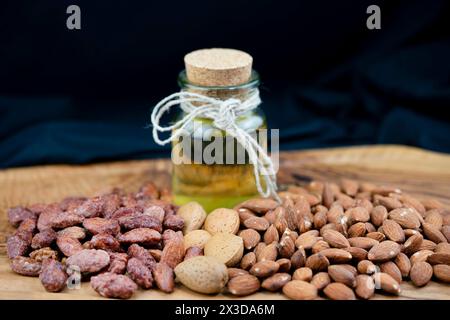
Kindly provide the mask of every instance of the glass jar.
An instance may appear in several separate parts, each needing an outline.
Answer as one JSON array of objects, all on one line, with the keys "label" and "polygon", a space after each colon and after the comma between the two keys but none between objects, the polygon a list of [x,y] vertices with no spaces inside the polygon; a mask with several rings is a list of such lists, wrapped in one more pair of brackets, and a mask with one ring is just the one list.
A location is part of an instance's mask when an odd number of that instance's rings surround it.
[{"label": "glass jar", "polygon": [[[180,205],[193,201],[199,202],[208,212],[220,207],[231,208],[243,201],[258,195],[255,183],[254,169],[252,164],[248,161],[248,156],[245,152],[245,161],[238,161],[237,156],[239,146],[232,137],[228,137],[225,131],[215,128],[211,119],[201,118],[195,118],[191,125],[186,128],[186,133],[172,143],[172,160],[178,144],[184,141],[189,141],[191,151],[188,156],[184,154],[180,156],[181,161],[174,161],[172,186],[175,204]],[[258,73],[254,69],[248,82],[234,86],[201,86],[190,83],[184,70],[179,74],[178,81],[181,90],[200,94],[222,100],[233,98],[244,100],[250,95],[255,93],[258,89],[260,82]],[[250,134],[255,134],[260,144],[265,143],[259,134],[259,130],[267,128],[265,115],[259,107],[236,119],[236,124]],[[227,151],[230,156],[230,150],[223,146],[223,154],[216,155],[216,159],[223,159],[222,163],[207,164],[203,157],[195,158],[199,151],[203,153],[217,137],[222,138],[222,142],[233,140],[234,144],[232,155],[227,159]],[[181,111],[176,120],[182,119],[186,115]],[[186,136],[189,140],[183,140]],[[230,164],[229,158],[233,159]],[[194,150],[197,145],[197,151]]]}]

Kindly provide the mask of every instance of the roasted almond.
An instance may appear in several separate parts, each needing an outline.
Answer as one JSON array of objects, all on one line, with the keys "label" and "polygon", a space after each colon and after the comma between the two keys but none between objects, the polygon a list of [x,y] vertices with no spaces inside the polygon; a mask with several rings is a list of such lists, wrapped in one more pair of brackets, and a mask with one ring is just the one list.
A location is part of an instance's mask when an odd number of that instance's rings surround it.
[{"label": "roasted almond", "polygon": [[394,258],[399,254],[400,250],[400,245],[393,241],[388,240],[380,243],[371,248],[368,254],[368,259],[372,261],[379,262],[381,262],[389,260]]},{"label": "roasted almond", "polygon": [[415,253],[410,257],[411,265],[413,265],[417,262],[419,262],[423,261],[423,262],[427,261],[428,257],[433,254],[434,254],[434,252],[429,250],[420,250]]},{"label": "roasted almond", "polygon": [[435,253],[446,253],[450,254],[450,244],[442,242],[438,244],[437,245],[435,249]]},{"label": "roasted almond", "polygon": [[388,293],[399,295],[401,291],[401,288],[398,282],[388,274],[386,273],[379,272],[377,273],[376,273],[372,276],[374,280],[376,289],[381,289]]},{"label": "roasted almond", "polygon": [[275,261],[279,264],[279,269],[278,271],[282,273],[287,272],[289,272],[291,268],[291,260],[286,258],[282,258]]},{"label": "roasted almond", "polygon": [[350,247],[349,241],[345,238],[346,237],[337,231],[332,230],[328,230],[323,233],[323,240],[327,242],[331,247],[338,248],[346,248]]},{"label": "roasted almond", "polygon": [[408,257],[404,253],[400,252],[394,260],[394,262],[397,266],[401,273],[402,277],[408,277],[411,267],[411,263]]},{"label": "roasted almond", "polygon": [[329,265],[329,261],[324,255],[319,252],[308,257],[306,261],[306,267],[310,268],[312,271],[317,272],[322,271],[326,271]]},{"label": "roasted almond", "polygon": [[346,214],[350,216],[351,221],[356,222],[368,222],[370,219],[370,214],[368,210],[364,207],[355,207],[347,210]]},{"label": "roasted almond", "polygon": [[426,212],[425,217],[425,222],[430,224],[434,226],[439,230],[442,228],[443,224],[443,218],[439,210],[434,209]]},{"label": "roasted almond", "polygon": [[330,248],[329,249],[325,249],[319,252],[323,255],[328,259],[330,263],[345,263],[351,261],[352,257],[352,255],[348,252],[342,249]]},{"label": "roasted almond", "polygon": [[419,250],[427,250],[434,251],[436,248],[437,244],[434,242],[430,240],[426,239],[425,238],[422,242],[421,246],[420,246]]},{"label": "roasted almond", "polygon": [[405,240],[405,236],[404,232],[402,228],[397,222],[393,220],[388,219],[383,222],[382,227],[383,232],[389,240],[395,241],[396,242],[403,243]]},{"label": "roasted almond", "polygon": [[336,283],[331,283],[324,288],[324,292],[326,296],[330,299],[335,300],[355,300],[356,298],[354,293],[352,289],[341,283],[335,282]]},{"label": "roasted almond", "polygon": [[326,249],[330,248],[329,244],[326,242],[322,240],[319,240],[313,245],[311,249],[312,253],[317,253],[325,249]]},{"label": "roasted almond", "polygon": [[433,275],[433,270],[432,266],[428,263],[426,262],[420,261],[418,262],[413,264],[410,271],[410,276],[411,280],[414,285],[419,287],[424,286],[430,281]]},{"label": "roasted almond", "polygon": [[339,282],[344,284],[350,287],[354,287],[356,284],[355,274],[347,268],[345,266],[339,265],[332,265],[328,267],[328,273],[331,279],[333,279],[335,282]]},{"label": "roasted almond", "polygon": [[381,264],[380,265],[380,271],[388,274],[392,277],[399,283],[403,282],[402,281],[402,274],[400,270],[396,264],[392,261],[388,261]]},{"label": "roasted almond", "polygon": [[295,269],[305,266],[306,260],[306,254],[304,250],[304,249],[301,248],[296,251],[295,251],[290,260],[291,262],[291,266],[294,270]]},{"label": "roasted almond", "polygon": [[356,283],[355,292],[358,297],[362,299],[370,299],[374,294],[375,288],[375,284],[373,278],[368,275],[363,274],[356,276]]},{"label": "roasted almond", "polygon": [[371,249],[371,248],[379,243],[377,240],[371,238],[365,237],[353,237],[355,238],[350,238],[349,241],[350,245],[353,247],[361,248],[367,250]]},{"label": "roasted almond", "polygon": [[370,214],[371,218],[371,222],[377,227],[382,225],[385,219],[386,220],[388,216],[388,214],[387,209],[383,206],[378,205],[373,208]]},{"label": "roasted almond", "polygon": [[231,278],[228,282],[227,287],[229,292],[234,295],[239,296],[246,296],[254,293],[259,290],[260,286],[259,279],[252,275],[242,275]]},{"label": "roasted almond", "polygon": [[426,237],[430,240],[436,243],[444,242],[448,242],[447,241],[446,237],[442,234],[440,230],[433,225],[425,222],[423,225],[423,231]]},{"label": "roasted almond", "polygon": [[375,203],[381,205],[385,207],[389,210],[393,210],[402,207],[402,203],[398,200],[394,198],[390,197],[376,196],[378,197],[374,197],[375,201]]},{"label": "roasted almond", "polygon": [[278,249],[279,255],[283,258],[287,258],[292,256],[296,249],[294,242],[291,237],[287,235],[288,236],[283,236],[279,244]]},{"label": "roasted almond", "polygon": [[243,223],[245,227],[259,231],[264,231],[268,229],[270,225],[269,224],[269,223],[265,218],[261,217],[251,217],[247,219]]},{"label": "roasted almond", "polygon": [[250,274],[251,274],[257,277],[262,278],[268,277],[274,274],[278,271],[279,267],[278,263],[274,262],[276,261],[270,261],[267,260],[258,262],[249,270]]},{"label": "roasted almond", "polygon": [[240,263],[240,267],[245,270],[249,270],[256,262],[256,256],[254,252],[247,252],[242,258]]},{"label": "roasted almond", "polygon": [[320,272],[316,274],[315,274],[312,279],[310,283],[314,285],[318,290],[322,290],[323,289],[329,284],[330,284],[331,280],[327,272]]},{"label": "roasted almond", "polygon": [[366,233],[366,226],[364,222],[360,222],[353,224],[348,230],[348,236],[351,237],[361,237],[365,235]]},{"label": "roasted almond", "polygon": [[389,212],[389,219],[393,220],[398,223],[401,227],[409,229],[415,229],[419,228],[421,223],[420,222],[418,217],[414,212],[412,208],[399,208],[393,210]]},{"label": "roasted almond", "polygon": [[386,240],[386,236],[384,234],[380,232],[374,231],[375,232],[370,232],[366,234],[366,237],[371,238],[380,242]]},{"label": "roasted almond", "polygon": [[[323,238],[319,237],[314,233],[306,232],[308,233],[301,234],[295,241],[295,246],[298,248],[302,247],[303,249],[307,250],[311,249],[314,245],[318,241],[322,239]],[[317,230],[312,230],[315,231]]]},{"label": "roasted almond", "polygon": [[408,256],[413,254],[419,250],[422,244],[423,240],[423,236],[420,234],[416,234],[409,237],[404,244],[403,248],[403,252]]},{"label": "roasted almond", "polygon": [[427,262],[433,265],[440,264],[445,264],[450,265],[450,253],[435,253],[427,257]]},{"label": "roasted almond", "polygon": [[367,274],[369,275],[374,273],[378,271],[378,267],[374,265],[371,261],[367,260],[363,260],[358,263],[357,268],[358,272],[362,274]]},{"label": "roasted almond", "polygon": [[355,196],[359,189],[359,185],[357,181],[349,179],[342,179],[340,183],[343,191],[344,192],[348,195],[351,196]]},{"label": "roasted almond", "polygon": [[368,252],[364,249],[356,247],[350,247],[348,248],[342,249],[348,252],[352,255],[353,260],[358,261],[364,260],[367,259]]},{"label": "roasted almond", "polygon": [[312,300],[318,298],[318,292],[317,288],[313,285],[307,282],[299,280],[292,280],[283,286],[282,292],[289,298],[295,300]]},{"label": "roasted almond", "polygon": [[265,213],[270,210],[274,210],[277,206],[278,208],[278,203],[274,200],[267,198],[257,198],[253,199],[250,199],[245,201],[239,205],[239,206],[250,210],[256,213],[262,214]]},{"label": "roasted almond", "polygon": [[264,241],[266,244],[270,244],[274,242],[276,242],[276,244],[279,240],[279,236],[278,231],[274,225],[270,225],[268,229],[265,231],[264,236]]},{"label": "roasted almond", "polygon": [[435,265],[433,266],[434,276],[441,281],[448,283],[450,283],[450,266],[448,265]]},{"label": "roasted almond", "polygon": [[291,281],[291,275],[288,273],[277,273],[267,278],[262,282],[261,287],[269,291],[274,292],[280,290],[286,284],[290,281]]},{"label": "roasted almond", "polygon": [[244,246],[245,249],[250,250],[252,249],[260,242],[261,238],[260,234],[256,231],[252,229],[246,229],[239,232],[238,235],[242,238]]},{"label": "roasted almond", "polygon": [[228,276],[229,279],[239,276],[246,275],[250,274],[249,273],[248,271],[238,268],[227,268]]},{"label": "roasted almond", "polygon": [[255,252],[257,259],[258,262],[263,261],[274,261],[277,259],[278,253],[277,244],[273,243],[268,245],[267,245],[260,250],[259,252]]},{"label": "roasted almond", "polygon": [[312,270],[310,268],[306,267],[304,267],[297,269],[293,274],[292,279],[295,280],[300,280],[308,282],[310,282],[312,278],[313,274]]}]

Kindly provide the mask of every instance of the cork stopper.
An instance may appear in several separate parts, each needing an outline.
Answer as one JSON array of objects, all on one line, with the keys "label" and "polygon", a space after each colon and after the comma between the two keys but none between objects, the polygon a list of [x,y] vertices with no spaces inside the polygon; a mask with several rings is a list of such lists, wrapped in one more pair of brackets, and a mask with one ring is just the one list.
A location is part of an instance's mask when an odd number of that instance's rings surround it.
[{"label": "cork stopper", "polygon": [[253,58],[248,54],[240,50],[219,48],[214,48],[210,49],[203,49],[194,51],[184,56],[187,79],[193,84],[203,86],[230,86],[239,85],[248,82],[251,76]]}]

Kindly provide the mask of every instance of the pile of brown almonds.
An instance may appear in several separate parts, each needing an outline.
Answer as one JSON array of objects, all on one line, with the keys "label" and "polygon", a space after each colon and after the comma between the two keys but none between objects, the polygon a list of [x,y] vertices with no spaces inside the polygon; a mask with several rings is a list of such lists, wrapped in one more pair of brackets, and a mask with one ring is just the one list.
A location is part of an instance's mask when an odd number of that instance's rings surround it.
[{"label": "pile of brown almonds", "polygon": [[322,295],[331,299],[342,300],[361,298],[370,299],[378,289],[392,295],[399,295],[402,281],[409,278],[416,287],[424,286],[433,278],[446,283],[450,283],[450,214],[439,201],[427,199],[420,200],[395,188],[385,187],[344,179],[339,183],[324,183],[315,181],[304,187],[292,186],[280,194],[282,205],[271,199],[252,199],[244,202],[232,209],[217,209],[206,216],[200,205],[193,202],[179,208],[178,213],[185,221],[184,240],[185,250],[204,250],[204,256],[185,260],[174,269],[178,280],[190,289],[204,293],[226,292],[238,296],[250,295],[260,290],[281,291],[290,299],[315,299]]},{"label": "pile of brown almonds", "polygon": [[207,214],[200,204],[191,202],[180,207],[172,205],[168,193],[159,190],[151,183],[144,185],[137,193],[127,194],[119,190],[94,198],[68,198],[59,203],[12,208],[8,212],[10,223],[18,229],[7,240],[7,250],[13,271],[26,276],[38,276],[47,291],[54,292],[63,291],[76,266],[81,272],[82,280],[90,280],[91,287],[102,296],[116,298],[130,298],[138,288],[147,289],[154,287],[168,293],[173,292],[177,281],[194,291],[206,294],[226,293],[237,296],[250,295],[260,290],[283,293],[288,298],[301,300],[316,299],[322,296],[338,300],[357,299],[370,299],[377,289],[396,296],[400,293],[402,280],[409,279],[417,287],[425,286],[433,277],[438,281],[450,284],[450,214],[438,200],[418,199],[397,189],[343,179],[339,184],[314,181],[305,186],[291,186],[279,193],[281,204],[272,199],[250,199],[232,209],[220,208]]}]

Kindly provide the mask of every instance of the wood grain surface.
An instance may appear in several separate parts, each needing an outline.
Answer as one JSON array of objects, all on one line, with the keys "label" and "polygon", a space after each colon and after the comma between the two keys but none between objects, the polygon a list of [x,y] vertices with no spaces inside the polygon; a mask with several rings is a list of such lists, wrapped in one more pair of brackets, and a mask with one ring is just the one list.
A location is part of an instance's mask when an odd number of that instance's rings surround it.
[{"label": "wood grain surface", "polygon": [[[79,166],[56,165],[11,169],[0,171],[0,299],[101,299],[89,286],[89,283],[83,283],[80,289],[66,289],[60,293],[47,293],[37,278],[25,277],[15,274],[10,270],[5,248],[5,237],[13,232],[13,228],[8,224],[6,211],[8,207],[36,203],[48,203],[61,200],[67,196],[90,196],[103,193],[115,187],[120,187],[133,192],[144,182],[151,180],[161,187],[170,187],[170,160],[143,160]],[[358,147],[327,149],[280,153],[279,183],[281,187],[291,183],[300,184],[305,183],[312,179],[336,181],[344,177],[386,185],[396,186],[419,197],[429,197],[438,199],[450,209],[450,156],[403,146],[365,146]],[[398,297],[376,294],[375,299],[450,299],[450,285],[433,282],[423,288],[415,288],[410,283],[402,282],[402,294]],[[233,299],[227,295],[204,296],[179,286],[173,294],[165,294],[157,290],[139,291],[134,295],[134,299]],[[284,299],[283,295],[264,292],[238,299]]]}]

